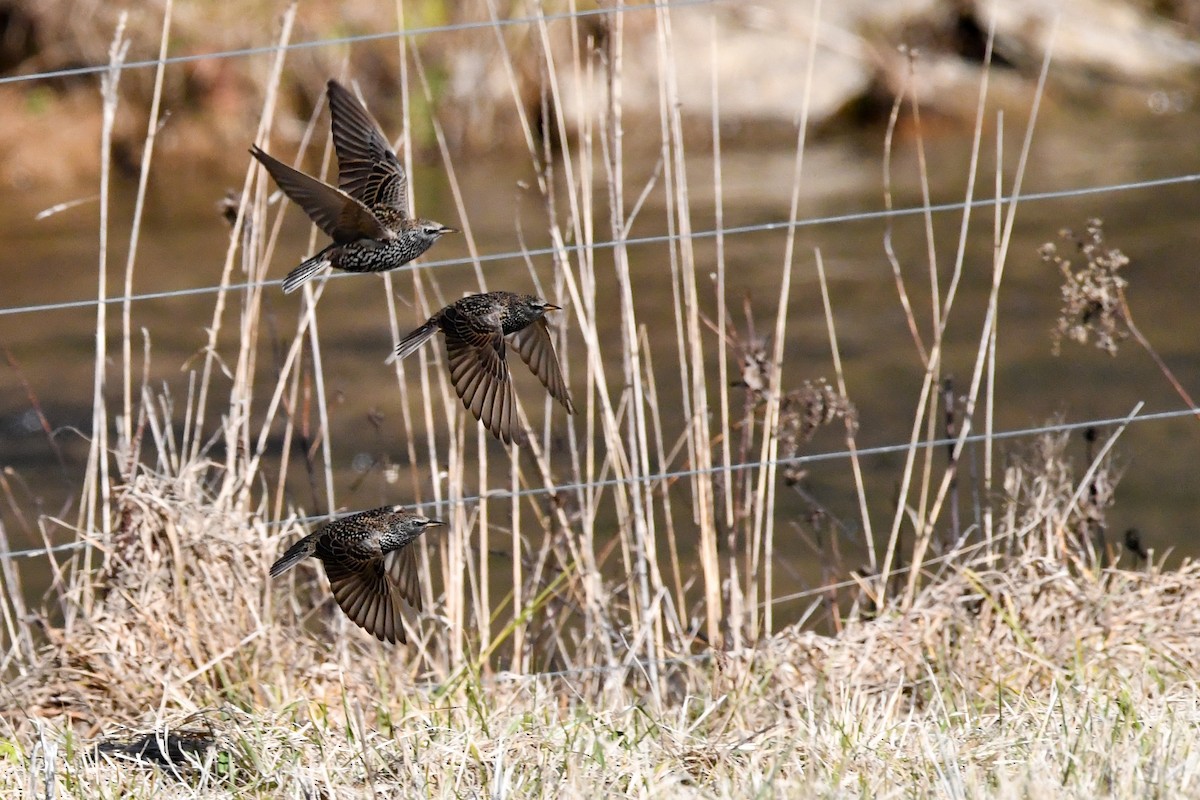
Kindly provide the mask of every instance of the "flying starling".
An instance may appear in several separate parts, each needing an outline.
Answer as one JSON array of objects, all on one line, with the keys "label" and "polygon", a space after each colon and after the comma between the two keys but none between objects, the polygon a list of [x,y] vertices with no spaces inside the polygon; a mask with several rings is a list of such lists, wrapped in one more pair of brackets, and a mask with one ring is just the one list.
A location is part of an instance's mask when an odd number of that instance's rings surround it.
[{"label": "flying starling", "polygon": [[443,235],[457,230],[434,221],[411,217],[407,204],[407,175],[374,119],[349,91],[332,79],[327,86],[332,122],[332,135],[339,166],[338,187],[334,187],[278,161],[254,145],[249,150],[291,200],[300,206],[318,227],[332,239],[332,243],[291,271],[283,282],[284,293],[291,293],[327,265],[351,272],[380,272],[394,269],[422,255]]},{"label": "flying starling", "polygon": [[401,506],[385,506],[338,519],[293,544],[271,567],[270,575],[275,578],[306,558],[314,556],[321,560],[337,603],[351,620],[382,641],[407,643],[401,619],[401,597],[419,611],[421,604],[415,552],[410,546],[428,527],[445,523],[407,511]]},{"label": "flying starling", "polygon": [[514,436],[514,397],[506,360],[505,337],[512,336],[509,342],[554,398],[573,414],[574,408],[555,354],[544,314],[559,307],[533,296],[498,291],[467,296],[442,309],[399,342],[395,349],[395,357],[402,359],[413,353],[439,330],[444,334],[448,365],[455,390],[465,406],[485,427],[506,444],[511,444]]}]

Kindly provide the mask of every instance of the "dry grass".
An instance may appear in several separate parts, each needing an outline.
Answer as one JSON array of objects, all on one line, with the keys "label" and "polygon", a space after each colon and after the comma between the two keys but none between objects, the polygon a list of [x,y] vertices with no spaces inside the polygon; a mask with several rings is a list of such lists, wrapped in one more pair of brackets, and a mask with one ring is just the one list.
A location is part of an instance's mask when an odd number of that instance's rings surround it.
[{"label": "dry grass", "polygon": [[[126,526],[117,532],[94,610],[19,666],[4,691],[2,792],[40,794],[43,778],[69,797],[232,794],[351,797],[364,793],[512,797],[646,796],[657,793],[720,797],[819,795],[918,796],[1048,796],[1176,796],[1200,790],[1200,714],[1194,677],[1200,667],[1200,567],[1090,570],[1044,553],[1042,530],[1057,513],[1029,514],[1007,557],[963,558],[929,583],[909,610],[850,622],[837,638],[788,629],[747,648],[665,660],[657,666],[661,691],[651,691],[645,665],[588,664],[555,676],[422,668],[420,655],[379,646],[347,625],[309,575],[296,602],[265,580],[272,554],[267,531],[236,512],[214,513],[214,504],[185,478],[167,481],[146,477],[117,498]],[[95,741],[155,731],[188,731],[212,740],[206,750],[173,766],[139,766],[117,755],[92,753]],[[425,637],[437,639],[437,616],[424,623]]]},{"label": "dry grass", "polygon": [[[394,367],[411,468],[404,501],[429,501],[452,525],[420,543],[428,613],[412,622],[409,648],[385,648],[345,621],[312,568],[267,580],[278,546],[304,533],[287,488],[297,458],[327,510],[338,508],[315,304],[338,302],[323,284],[306,286],[293,333],[280,344],[270,381],[257,366],[267,347],[260,286],[227,287],[282,272],[273,254],[282,213],[253,169],[246,174],[209,337],[182,391],[139,389],[131,322],[121,319],[121,358],[109,362],[108,320],[99,312],[95,399],[98,430],[75,531],[86,547],[56,562],[50,619],[29,614],[14,580],[0,600],[6,639],[0,700],[0,792],[6,796],[516,797],[683,796],[1164,796],[1200,792],[1200,715],[1194,678],[1200,668],[1200,590],[1196,566],[1121,568],[1100,537],[1115,475],[1108,458],[1116,431],[1080,471],[1053,436],[1005,465],[988,444],[979,525],[947,521],[965,435],[990,425],[997,313],[1012,217],[994,219],[993,289],[972,375],[947,466],[917,442],[934,435],[945,404],[940,359],[962,265],[969,211],[946,287],[929,239],[929,329],[921,330],[901,263],[892,266],[924,375],[893,519],[873,526],[867,499],[872,491],[855,468],[869,569],[832,575],[858,594],[851,604],[818,590],[837,636],[774,625],[776,490],[805,478],[776,460],[802,451],[814,426],[841,420],[852,452],[858,427],[838,353],[833,297],[816,254],[836,380],[793,378],[783,353],[796,242],[788,237],[770,336],[736,322],[722,292],[708,298],[699,275],[724,275],[723,249],[706,265],[693,253],[685,139],[674,94],[670,11],[652,13],[661,64],[661,170],[627,198],[621,115],[622,13],[613,16],[602,40],[572,27],[568,55],[553,48],[546,25],[534,27],[547,101],[569,80],[604,98],[576,140],[536,140],[511,62],[509,81],[555,253],[551,264],[529,262],[529,282],[567,310],[570,331],[557,341],[581,414],[550,417],[550,401],[521,411],[533,431],[527,447],[502,453],[459,406],[433,347]],[[673,330],[633,302],[640,283],[622,242],[650,193],[662,193],[666,230],[680,234],[656,280],[671,280]],[[398,330],[448,299],[435,274],[389,275],[377,314]],[[405,104],[433,95],[425,62],[399,41]],[[258,140],[271,136],[285,59],[281,50],[263,84]],[[470,210],[458,194],[444,134],[432,121],[471,252]],[[675,335],[678,363],[652,365],[647,337]],[[495,597],[490,551],[507,547],[510,592]],[[149,746],[188,749],[166,762],[128,756]],[[679,381],[680,408],[661,407],[659,380]],[[797,136],[792,217],[802,180],[805,128]],[[615,295],[597,297],[601,270],[615,276]],[[519,490],[575,483],[547,497]],[[280,42],[293,35],[291,13],[282,20]],[[601,347],[622,357],[615,368],[601,359]],[[393,285],[415,306],[399,312]],[[742,377],[741,412],[729,384]],[[601,337],[617,313],[619,336]]]}]

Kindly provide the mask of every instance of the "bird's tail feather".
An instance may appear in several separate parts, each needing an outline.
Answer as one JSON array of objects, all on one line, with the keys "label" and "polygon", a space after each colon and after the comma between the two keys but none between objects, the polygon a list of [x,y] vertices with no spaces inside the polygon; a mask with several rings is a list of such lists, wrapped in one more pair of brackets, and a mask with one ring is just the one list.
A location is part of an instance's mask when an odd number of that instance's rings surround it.
[{"label": "bird's tail feather", "polygon": [[321,270],[331,264],[327,254],[331,248],[327,247],[302,263],[290,272],[283,281],[283,290],[285,294],[294,292]]},{"label": "bird's tail feather", "polygon": [[437,332],[438,328],[436,318],[432,318],[424,324],[407,335],[396,345],[393,356],[388,359],[389,363],[395,360],[402,360],[417,350]]},{"label": "bird's tail feather", "polygon": [[269,575],[273,578],[287,571],[301,561],[315,554],[315,541],[312,534],[301,539],[294,544],[271,566]]}]

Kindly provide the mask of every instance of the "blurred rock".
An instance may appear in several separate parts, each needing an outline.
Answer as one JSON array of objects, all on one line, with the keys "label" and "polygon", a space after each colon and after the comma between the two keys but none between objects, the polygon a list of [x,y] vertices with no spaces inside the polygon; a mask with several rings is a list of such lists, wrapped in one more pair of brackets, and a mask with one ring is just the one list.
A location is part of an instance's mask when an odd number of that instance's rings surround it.
[{"label": "blurred rock", "polygon": [[[972,11],[981,29],[986,30],[994,20],[997,32],[997,50],[1008,60],[1026,70],[1037,71],[1048,47],[1053,46],[1052,69],[1059,73],[1073,73],[1077,77],[1141,84],[1196,79],[1195,72],[1200,65],[1200,44],[1187,38],[1185,27],[1166,22],[1132,4],[1118,0],[1061,0],[1053,4],[1038,0],[971,0]],[[1056,14],[1060,20],[1055,32]]]},{"label": "blurred rock", "polygon": [[[723,129],[733,133],[765,127],[794,126],[805,104],[804,87],[815,26],[818,42],[808,109],[810,122],[816,126],[840,118],[885,115],[897,95],[912,91],[929,114],[972,121],[976,112],[989,26],[995,24],[996,36],[988,96],[993,107],[1027,110],[1047,48],[1053,46],[1049,92],[1118,104],[1127,100],[1154,105],[1154,98],[1192,90],[1200,76],[1200,43],[1190,40],[1188,26],[1169,21],[1127,0],[889,0],[845,0],[823,3],[820,22],[813,21],[813,4],[791,0],[759,0],[676,9],[670,16],[678,101],[686,123],[710,126],[714,99],[712,75],[718,75],[716,98]],[[662,35],[651,12],[634,12],[624,18],[622,110],[628,124],[657,124],[664,99],[660,94]],[[592,71],[570,72],[571,41],[552,37],[551,46],[562,87],[559,101],[566,124],[575,132],[607,100],[602,57],[596,54]],[[489,81],[475,58],[471,76],[458,84],[512,98],[507,79],[493,71]],[[604,18],[595,18],[597,53],[604,53]]]}]

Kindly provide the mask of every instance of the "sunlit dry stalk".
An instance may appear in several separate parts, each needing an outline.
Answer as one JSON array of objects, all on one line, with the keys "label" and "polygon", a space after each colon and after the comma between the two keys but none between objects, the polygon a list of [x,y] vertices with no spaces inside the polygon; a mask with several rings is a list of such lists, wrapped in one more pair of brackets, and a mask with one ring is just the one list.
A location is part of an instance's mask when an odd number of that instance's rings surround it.
[{"label": "sunlit dry stalk", "polygon": [[3,577],[4,591],[0,598],[0,608],[10,649],[0,660],[0,674],[7,674],[11,664],[19,659],[18,663],[32,663],[35,655],[32,633],[27,621],[28,613],[25,604],[22,584],[18,570],[9,555],[11,551],[6,527],[0,517],[0,573]]},{"label": "sunlit dry stalk", "polygon": [[[781,283],[768,391],[763,424],[764,433],[760,459],[766,466],[760,470],[754,505],[754,553],[752,568],[755,574],[762,570],[762,601],[764,610],[761,631],[756,618],[749,634],[753,640],[773,629],[773,583],[774,501],[776,485],[776,457],[778,450],[778,428],[781,397],[784,338],[794,257],[803,161],[806,146],[816,54],[818,50],[822,0],[814,0],[798,130],[789,214],[789,223],[783,260]],[[759,597],[756,590],[748,600],[750,608],[759,606]]]},{"label": "sunlit dry stalk", "polygon": [[[196,460],[203,444],[203,435],[209,388],[217,358],[217,339],[220,331],[236,253],[241,243],[236,233],[244,222],[247,203],[241,203],[233,227],[220,280],[211,324],[208,328],[209,337],[204,350],[204,364],[199,385],[196,392],[192,431],[192,440],[188,448],[189,460]],[[272,127],[279,85],[286,53],[283,47],[290,39],[297,7],[293,2],[283,15],[277,50],[266,82],[263,109],[254,141],[261,144]],[[241,193],[242,198],[248,197],[248,191],[258,166],[248,164]]]},{"label": "sunlit dry stalk", "polygon": [[[545,204],[552,235],[560,245],[563,239],[558,227],[556,195],[552,174],[553,155],[550,149],[550,129],[544,144],[545,154],[540,156],[534,139],[526,108],[522,102],[514,65],[504,37],[497,28],[496,37],[514,105],[538,183],[539,192]],[[572,552],[571,559],[583,565],[584,607],[589,610],[584,616],[584,624],[589,630],[597,624],[600,605],[595,602],[595,588],[599,580],[598,568],[595,564],[592,537],[595,514],[594,504],[599,495],[589,491],[579,493],[584,505],[580,516],[584,531],[581,546],[577,547],[573,536],[568,536],[568,545]],[[540,23],[539,28],[541,64],[546,70],[540,94],[542,98],[542,113],[547,114],[546,123],[550,125],[548,95],[559,92],[554,57],[545,23]],[[545,402],[547,427],[544,436],[546,454],[535,440],[530,440],[529,449],[538,465],[540,479],[546,486],[554,482],[554,476],[546,459],[550,445],[548,426],[551,404]],[[521,538],[514,530],[514,608],[521,608],[521,588],[524,582],[521,575]],[[568,179],[568,197],[573,210],[578,202],[569,141],[563,138],[564,171]],[[556,270],[554,300],[574,283],[568,261],[555,259],[563,269]],[[569,443],[572,455],[571,461],[576,481],[584,481],[578,462],[575,421],[568,418]],[[572,528],[558,498],[552,498],[556,527],[565,531]],[[521,654],[524,632],[523,624],[515,629],[514,646],[516,654]],[[568,353],[564,326],[559,326],[559,353]],[[593,408],[589,401],[587,428],[592,431],[594,423]],[[571,379],[570,359],[563,359],[564,377]],[[541,284],[528,258],[527,267],[535,285]],[[576,303],[575,310],[582,325],[588,317]],[[575,225],[578,242],[578,216],[572,213],[569,223]],[[498,12],[491,1],[487,4],[494,20]],[[593,453],[592,438],[588,437],[587,453]],[[593,468],[594,458],[587,456],[588,471]],[[515,461],[511,468],[515,476],[521,473]],[[565,133],[566,127],[559,119],[558,132]],[[516,522],[518,503],[514,498],[514,518]],[[583,258],[591,258],[589,249],[584,251]],[[560,115],[560,102],[552,105]],[[552,530],[547,528],[544,535],[553,536]],[[572,35],[576,35],[576,26],[571,24]],[[533,585],[537,586],[541,580],[535,577]],[[589,386],[587,397],[593,396]],[[590,298],[594,294],[590,291],[585,295]],[[590,358],[588,372],[592,372]],[[578,71],[577,61],[573,68]],[[518,410],[524,420],[523,411]]]},{"label": "sunlit dry stalk", "polygon": [[[629,394],[628,417],[626,432],[631,475],[637,482],[632,488],[632,518],[622,525],[622,534],[630,535],[635,591],[631,592],[630,608],[635,614],[632,627],[636,637],[646,629],[642,626],[658,627],[653,585],[659,585],[659,575],[652,575],[654,554],[657,547],[651,484],[643,480],[652,472],[648,459],[649,442],[646,415],[641,348],[637,333],[637,318],[633,303],[633,285],[626,243],[627,223],[624,195],[623,67],[625,14],[615,13],[608,17],[609,33],[606,43],[604,122],[606,126],[602,140],[608,191],[610,232],[615,244],[613,255],[620,295],[620,315],[624,369]],[[643,652],[652,661],[649,678],[651,686],[658,690],[656,655],[651,647]]]},{"label": "sunlit dry stalk", "polygon": [[[520,502],[515,494],[509,506],[512,522],[511,548],[512,602],[515,623],[512,632],[513,662],[517,669],[523,669],[528,663],[525,645],[527,626],[518,613],[524,603],[523,590],[524,583],[522,539],[520,535]],[[495,25],[492,30],[501,54],[500,60],[505,70],[525,145],[534,164],[542,195],[547,194],[547,182],[541,169],[535,141],[527,115],[521,101],[521,95],[511,54],[501,28]],[[517,486],[518,462],[514,457],[510,464],[510,485]],[[488,13],[493,22],[498,22],[499,16],[494,0],[487,0]],[[559,353],[565,353],[562,338],[557,344]],[[481,547],[481,554],[486,560],[486,548]],[[569,385],[570,375],[568,370],[564,375]],[[562,365],[566,367],[569,362],[565,357]],[[549,418],[549,402],[545,406]]]},{"label": "sunlit dry stalk", "polygon": [[[537,23],[548,75],[547,81],[559,139],[569,212],[565,225],[577,245],[578,277],[567,252],[567,235],[559,221],[551,217],[549,231],[556,252],[555,260],[571,300],[575,319],[583,339],[586,358],[587,419],[585,424],[584,475],[590,485],[585,491],[583,550],[589,563],[581,578],[585,588],[585,627],[591,640],[600,644],[610,664],[616,656],[611,645],[613,620],[606,612],[607,600],[595,556],[594,522],[604,493],[593,485],[610,468],[618,479],[627,479],[631,473],[620,431],[620,410],[613,405],[601,355],[599,336],[599,313],[596,306],[595,251],[590,246],[595,240],[595,216],[593,206],[594,144],[598,137],[604,143],[603,121],[592,114],[584,115],[579,148],[572,148],[563,111],[561,80],[545,20]],[[571,25],[572,58],[569,76],[579,94],[589,95],[599,81],[595,67],[596,44],[589,40],[585,46],[579,40],[578,25]],[[628,552],[627,529],[635,486],[619,485],[611,490],[622,528],[617,539]],[[543,191],[548,203],[553,196],[554,187],[547,182]],[[602,460],[596,443],[602,440],[608,457]]]},{"label": "sunlit dry stalk", "polygon": [[[928,424],[932,426],[935,400],[931,387],[940,371],[941,347],[947,321],[950,316],[962,274],[966,251],[966,243],[982,138],[982,132],[991,66],[991,56],[995,34],[995,20],[993,17],[989,31],[980,83],[964,206],[954,267],[944,303],[939,307],[935,305],[935,313],[940,321],[935,326],[932,350],[927,357],[911,316],[898,270],[898,263],[892,258],[902,301],[914,332],[914,340],[926,369],[922,389],[921,399],[916,406],[918,411],[913,427],[895,514],[878,583],[880,596],[885,596],[894,555],[899,544],[900,528],[907,510],[907,501],[915,455],[915,447],[923,409],[930,403]],[[922,497],[917,525],[925,525],[924,511],[929,483],[930,454],[926,454],[926,478],[922,483]],[[902,98],[897,98],[888,138],[888,150],[885,154],[885,167],[890,164],[891,134]],[[921,169],[923,185],[927,184],[927,174]],[[890,225],[885,244],[890,247]],[[914,544],[914,550],[920,549],[920,544]],[[890,207],[890,191],[886,196]],[[910,61],[910,83],[912,78]]]},{"label": "sunlit dry stalk", "polygon": [[[985,499],[983,505],[983,526],[984,540],[990,544],[995,534],[994,505],[991,500],[994,484],[994,432],[997,328],[993,326],[988,337],[987,350],[987,381],[985,393],[984,428],[984,455],[983,494]],[[1002,234],[1002,206],[999,201],[1003,193],[1003,166],[1004,160],[1003,111],[997,113],[996,128],[996,150],[994,186],[993,240],[992,247],[993,269],[996,269],[1001,250]],[[992,43],[989,35],[989,48]]]},{"label": "sunlit dry stalk", "polygon": [[[710,56],[712,104],[711,125],[713,148],[714,226],[715,232],[715,289],[717,308],[716,332],[717,336],[720,460],[723,469],[719,484],[723,527],[729,536],[735,528],[733,476],[731,468],[732,452],[731,404],[729,394],[730,382],[726,328],[728,316],[726,285],[723,184],[720,123],[720,99],[717,55],[719,42],[717,19],[712,19]],[[731,633],[730,647],[740,649],[742,645],[741,636],[746,624],[740,571],[735,568],[736,548],[731,546],[728,553],[731,568],[726,576],[729,588],[728,627]],[[710,571],[719,577],[720,572],[718,564],[703,567],[708,575]],[[680,597],[680,609],[684,607]]]},{"label": "sunlit dry stalk", "polygon": [[[988,343],[998,320],[998,298],[1014,226],[1019,197],[1028,164],[1033,136],[1044,91],[1059,22],[1062,14],[1055,16],[1034,96],[1032,106],[1016,171],[998,257],[993,270],[993,280],[988,299],[988,305],[965,404],[964,423],[954,445],[954,458],[959,460],[966,438],[972,429],[972,423],[988,352]],[[913,557],[904,598],[904,606],[909,607],[916,595],[920,566],[953,477],[948,470],[943,476],[934,501],[927,518],[918,521],[921,526],[914,547]],[[935,344],[931,360],[940,360],[940,341]],[[928,391],[929,383],[928,378],[922,392]]]},{"label": "sunlit dry stalk", "polygon": [[[255,456],[251,456],[245,470],[247,484],[256,478],[259,459],[265,452],[270,431],[283,396],[284,384],[290,371],[300,374],[303,370],[303,343],[307,337],[312,367],[309,374],[315,387],[318,418],[318,442],[322,448],[325,482],[324,511],[332,518],[337,507],[333,488],[332,451],[320,340],[315,305],[324,292],[325,282],[315,286],[307,282],[304,287],[302,313],[267,409],[262,420]],[[281,202],[265,243],[257,233],[267,227],[250,221],[251,230],[243,255],[246,273],[255,285],[247,292],[243,313],[252,308],[252,318],[243,323],[250,329],[243,332],[237,372],[241,380],[252,383],[255,375],[254,348],[248,356],[243,356],[247,343],[255,341],[265,279],[281,234],[284,215],[289,202]],[[314,107],[300,140],[294,164],[298,168],[314,134],[323,103],[318,102]],[[245,451],[250,454],[250,398],[247,389],[244,404]],[[265,179],[258,184],[256,210],[263,211],[266,197],[271,193],[270,184]],[[332,144],[328,139],[324,145],[319,175],[328,174],[332,155]],[[287,406],[286,437],[290,439],[295,419],[296,406],[294,401]],[[310,226],[306,252],[314,252],[317,245],[317,228]],[[280,482],[281,497],[287,471],[281,465]],[[305,452],[305,466],[311,473],[311,452]]]},{"label": "sunlit dry stalk", "polygon": [[662,159],[664,163],[669,214],[673,213],[672,227],[678,228],[678,258],[671,257],[672,271],[682,297],[682,310],[677,306],[678,353],[684,410],[687,422],[688,464],[698,473],[691,479],[693,516],[698,529],[700,562],[703,575],[709,637],[717,636],[723,615],[721,605],[721,580],[718,561],[712,443],[709,422],[710,405],[708,396],[696,274],[697,268],[692,236],[691,207],[687,178],[682,116],[677,74],[677,52],[674,44],[670,10],[661,7],[656,10],[658,59],[660,67],[660,114],[662,130]]},{"label": "sunlit dry stalk", "polygon": [[[747,584],[752,590],[747,601],[750,608],[758,607],[763,609],[762,621],[755,616],[746,635],[753,641],[771,632],[773,615],[772,572],[775,497],[777,481],[777,463],[779,447],[779,423],[782,398],[783,352],[790,294],[792,266],[792,238],[789,234],[788,256],[784,262],[779,293],[768,387],[764,412],[763,431],[759,460],[764,466],[759,469],[758,484],[753,497],[753,526],[750,541],[751,550],[750,573],[755,582]],[[797,174],[803,149],[803,134],[801,134],[801,145],[797,151]]]},{"label": "sunlit dry stalk", "polygon": [[[153,151],[157,133],[161,123],[159,113],[169,36],[172,18],[173,0],[166,0],[164,7],[157,66],[155,72],[155,80],[143,149],[129,243],[125,274],[122,315],[123,389],[123,435],[131,438],[132,417],[131,332],[131,308],[133,289],[133,275]],[[132,454],[126,472],[131,472],[136,455]]]},{"label": "sunlit dry stalk", "polygon": [[[954,264],[944,301],[939,314],[935,305],[935,317],[936,339],[939,343],[944,337],[947,320],[953,307],[962,276],[978,171],[979,156],[982,149],[982,136],[995,35],[996,15],[992,15],[983,56],[984,68],[981,75],[965,195]],[[918,146],[922,165],[921,172],[924,198],[928,200],[928,178],[925,166],[923,139],[918,139]],[[959,460],[955,450],[950,457],[947,473],[953,486]],[[919,518],[924,519],[927,482],[923,487]],[[931,242],[930,256],[933,257],[931,224],[926,211],[927,223],[926,230]],[[927,465],[932,466],[932,449],[926,453]],[[914,96],[914,117],[919,113],[919,104]],[[940,382],[940,362],[935,381]],[[954,516],[957,521],[957,500],[955,500]],[[971,425],[974,419],[968,418],[964,424]],[[953,525],[954,532],[957,539],[957,525]],[[934,399],[931,399],[931,406],[936,407]],[[933,421],[932,409],[929,422]],[[945,413],[950,413],[948,406]]]},{"label": "sunlit dry stalk", "polygon": [[[326,282],[305,285],[301,314],[283,360],[279,366],[276,382],[263,413],[256,443],[251,444],[247,439],[245,460],[239,471],[243,476],[243,485],[255,481],[262,458],[268,455],[270,436],[276,415],[281,407],[286,409],[284,439],[289,445],[282,454],[278,506],[282,504],[292,437],[298,415],[297,398],[300,388],[305,339],[309,342],[314,366],[312,372],[317,384],[317,394],[325,454],[326,474],[326,513],[332,515],[335,510],[331,479],[331,457],[324,398],[323,371],[320,367],[319,335],[316,329],[316,306],[326,287]],[[250,204],[248,190],[244,192],[241,208],[251,207],[250,216],[242,223],[250,228],[243,255],[246,272],[256,284],[265,278],[281,233],[283,218],[288,203],[281,203],[268,230],[266,204],[270,190],[267,181],[257,183],[256,201]],[[302,135],[295,162],[299,164],[311,140],[321,108],[318,103],[309,119]],[[253,380],[253,366],[243,356],[249,336],[248,330],[243,336],[237,371],[246,380]],[[249,437],[249,400],[244,397],[243,428]],[[327,170],[332,149],[327,142],[323,154],[321,175]],[[248,305],[261,307],[261,286]],[[289,402],[284,403],[288,377],[293,376]],[[312,251],[316,243],[315,230],[309,233],[308,249]],[[227,482],[225,492],[233,492],[235,487]],[[270,133],[268,128],[262,132],[264,137]]]},{"label": "sunlit dry stalk", "polygon": [[[924,232],[929,276],[932,338],[930,357],[926,365],[925,379],[934,387],[940,385],[942,372],[941,353],[944,314],[942,307],[935,243],[932,228],[932,216],[927,163],[925,157],[924,135],[920,120],[920,99],[917,94],[916,82],[912,78],[915,62],[915,53],[906,49],[907,67],[910,75],[907,92],[914,126],[918,167],[918,179],[921,191]],[[918,498],[915,508],[908,508],[908,495],[902,494],[897,505],[896,516],[900,517],[908,512],[914,516],[918,530],[925,520],[931,488],[935,454],[930,447],[919,451],[921,463]],[[925,441],[932,441],[937,432],[937,410],[939,398],[937,391],[929,391],[916,411],[917,420],[923,420]]]},{"label": "sunlit dry stalk", "polygon": [[284,430],[281,437],[279,471],[274,500],[270,507],[271,519],[279,519],[283,517],[287,494],[287,479],[295,430],[295,422],[292,412],[296,407],[299,388],[301,370],[297,369],[291,372],[290,387],[286,390],[287,398],[284,402],[285,416]]},{"label": "sunlit dry stalk", "polygon": [[[119,96],[118,87],[129,43],[124,34],[127,16],[122,12],[109,49],[109,70],[101,76],[101,92],[103,104],[100,152],[100,209],[97,306],[92,431],[79,520],[87,531],[95,531],[107,535],[111,530],[111,488],[109,475],[108,416],[105,392],[107,369],[107,273],[110,189],[112,153],[112,133]],[[90,585],[85,590],[81,611],[90,613],[93,597]],[[92,543],[89,537],[83,556],[84,569],[92,566]]]},{"label": "sunlit dry stalk", "polygon": [[[768,388],[770,367],[766,349],[767,339],[758,335],[750,297],[748,293],[743,299],[743,310],[746,321],[746,334],[736,336],[739,372],[738,385],[742,386],[742,413],[737,425],[740,431],[735,459],[738,464],[747,463],[752,457],[752,448],[757,428],[757,414],[760,394]],[[755,541],[752,533],[755,475],[747,470],[737,470],[731,490],[735,500],[735,524],[729,530],[726,537],[730,572],[739,572],[744,609],[749,613],[756,608],[754,604],[757,593],[755,589],[754,556]],[[750,619],[742,619],[743,635],[749,634]]]},{"label": "sunlit dry stalk", "polygon": [[[462,235],[469,253],[479,291],[488,290],[470,220],[442,125],[432,112],[429,121],[433,131],[461,226]],[[478,570],[481,577],[482,591],[475,599],[475,615],[480,648],[487,649],[490,639],[490,611],[486,577],[488,573],[487,564],[489,549],[489,507],[486,501],[479,505],[479,544],[476,549],[479,556]],[[478,486],[481,494],[488,492],[488,469],[487,450],[488,440],[481,428],[474,436],[478,461]],[[417,77],[427,106],[432,110],[435,106],[435,99],[419,48],[413,46],[410,52]],[[446,393],[446,402],[457,402]],[[468,562],[467,552],[463,551],[461,558]]]},{"label": "sunlit dry stalk", "polygon": [[[891,267],[899,301],[911,336],[922,366],[928,364],[928,355],[909,298],[900,262],[893,245],[893,217],[894,203],[892,189],[892,170],[891,165],[894,149],[895,132],[906,94],[903,90],[897,93],[892,105],[884,137],[883,156],[883,196],[885,209],[889,212],[886,218],[883,246],[886,256]],[[910,71],[906,76],[911,77]]]},{"label": "sunlit dry stalk", "polygon": [[[312,360],[312,374],[316,397],[316,406],[319,424],[319,432],[325,481],[324,506],[331,519],[337,506],[334,490],[333,469],[332,432],[329,420],[329,405],[325,384],[325,377],[317,318],[315,312],[317,295],[310,282],[305,284],[304,295],[307,304],[306,317],[308,324],[306,329],[309,345],[309,353]],[[251,313],[246,326],[253,329],[254,335],[248,331],[244,336],[252,341],[256,340],[257,324],[261,307],[261,285],[259,291],[251,295]],[[238,374],[244,375],[248,385],[253,383],[255,357],[251,350],[244,370]],[[328,169],[328,162],[332,145],[327,139],[323,172]],[[247,397],[245,419],[248,432],[250,414],[249,397]],[[310,238],[309,252],[315,252],[315,242]],[[317,229],[313,226],[309,237],[315,237]],[[266,264],[261,267],[260,275],[265,275]]]},{"label": "sunlit dry stalk", "polygon": [[[860,462],[857,453],[857,420],[848,415],[842,415],[846,433],[845,440],[853,473],[864,539],[869,561],[869,567],[873,570],[877,568],[877,560],[873,532],[868,508],[866,491]],[[825,273],[822,255],[819,247],[814,254],[831,352],[838,392],[843,399],[849,399],[836,331],[829,289]]]},{"label": "sunlit dry stalk", "polygon": [[[647,406],[650,413],[651,427],[654,437],[655,457],[661,470],[667,470],[675,463],[674,458],[678,446],[668,453],[664,439],[663,415],[659,400],[648,327],[643,324],[639,330],[645,361],[647,395]],[[667,604],[672,607],[672,617],[686,614],[687,608],[683,586],[684,580],[679,552],[670,481],[661,481],[661,507],[666,530],[668,556],[670,560],[673,595]],[[687,630],[677,628],[671,631],[676,642]]]}]

